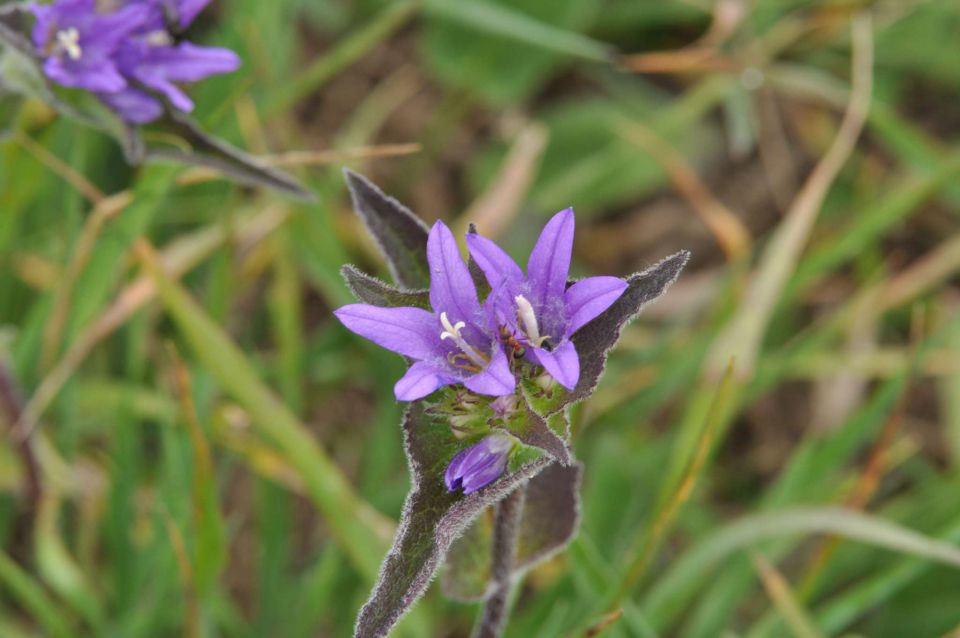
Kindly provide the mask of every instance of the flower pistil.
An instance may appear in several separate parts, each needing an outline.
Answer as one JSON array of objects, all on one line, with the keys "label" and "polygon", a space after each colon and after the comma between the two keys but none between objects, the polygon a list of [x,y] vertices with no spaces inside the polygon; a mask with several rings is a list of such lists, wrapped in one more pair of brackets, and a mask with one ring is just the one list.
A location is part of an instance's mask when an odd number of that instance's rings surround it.
[{"label": "flower pistil", "polygon": [[[488,358],[478,351],[464,339],[460,332],[466,325],[464,320],[451,324],[446,312],[440,312],[440,320],[443,330],[440,334],[440,340],[452,339],[462,353],[451,356],[450,361],[456,366],[473,371],[478,371],[484,368],[489,362]],[[471,364],[464,363],[463,358],[469,360]]]},{"label": "flower pistil", "polygon": [[533,308],[529,301],[522,295],[518,295],[514,298],[517,305],[518,318],[523,327],[528,340],[534,347],[543,347],[543,343],[551,339],[549,335],[540,335],[538,322]]}]

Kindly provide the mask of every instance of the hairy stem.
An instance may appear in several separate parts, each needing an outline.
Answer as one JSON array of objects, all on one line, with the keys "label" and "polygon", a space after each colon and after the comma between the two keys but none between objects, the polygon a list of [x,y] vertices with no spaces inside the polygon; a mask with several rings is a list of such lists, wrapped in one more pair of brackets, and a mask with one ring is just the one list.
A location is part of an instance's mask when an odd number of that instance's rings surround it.
[{"label": "hairy stem", "polygon": [[474,633],[474,638],[498,638],[505,628],[508,611],[518,532],[526,494],[526,487],[520,487],[506,497],[497,505],[494,526],[492,544],[492,563],[491,568],[494,591],[486,602],[478,625]]}]

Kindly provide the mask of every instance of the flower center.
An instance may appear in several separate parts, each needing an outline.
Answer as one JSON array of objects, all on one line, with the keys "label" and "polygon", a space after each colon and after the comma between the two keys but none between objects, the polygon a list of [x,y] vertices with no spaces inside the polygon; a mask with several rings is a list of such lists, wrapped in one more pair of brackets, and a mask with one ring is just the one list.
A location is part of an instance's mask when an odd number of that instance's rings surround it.
[{"label": "flower center", "polygon": [[[488,362],[486,357],[467,342],[459,332],[466,326],[465,321],[458,321],[452,325],[445,311],[440,313],[440,320],[443,330],[440,334],[441,340],[452,339],[460,350],[462,355],[454,357],[451,361],[456,365],[463,367],[468,367],[460,364],[455,360],[462,356],[466,357],[474,366],[470,366],[471,371],[478,371],[486,366]],[[471,370],[475,366],[477,370]]]},{"label": "flower center", "polygon": [[519,323],[521,323],[528,340],[535,347],[542,347],[543,343],[552,338],[548,335],[540,335],[538,322],[533,308],[529,301],[522,295],[518,295],[514,298],[517,305]]},{"label": "flower center", "polygon": [[146,34],[144,41],[151,46],[170,46],[174,44],[174,42],[169,33],[163,30],[156,30]]},{"label": "flower center", "polygon": [[82,55],[82,50],[79,44],[79,33],[76,28],[72,27],[57,32],[56,37],[57,43],[60,49],[66,53],[71,60],[78,60]]}]

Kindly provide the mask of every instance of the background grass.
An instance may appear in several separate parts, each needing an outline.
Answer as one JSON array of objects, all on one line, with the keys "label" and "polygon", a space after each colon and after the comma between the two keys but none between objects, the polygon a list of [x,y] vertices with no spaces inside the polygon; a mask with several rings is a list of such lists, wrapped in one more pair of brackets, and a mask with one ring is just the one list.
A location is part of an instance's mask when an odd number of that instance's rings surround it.
[{"label": "background grass", "polygon": [[[383,276],[385,269],[349,209],[339,167],[363,171],[428,220],[474,221],[518,255],[528,250],[545,217],[570,204],[578,211],[577,271],[626,275],[684,247],[695,255],[680,281],[626,332],[595,398],[575,410],[576,452],[586,465],[583,529],[568,551],[529,574],[519,592],[508,636],[564,636],[604,630],[608,636],[956,636],[960,630],[960,571],[948,565],[960,540],[960,322],[960,118],[960,5],[949,0],[825,1],[433,0],[407,1],[234,0],[216,3],[197,24],[195,39],[240,50],[244,69],[196,87],[197,115],[207,128],[256,153],[316,152],[286,159],[321,201],[305,206],[168,166],[127,168],[117,145],[30,102],[14,112],[0,147],[0,521],[0,632],[1,636],[345,636],[368,592],[408,487],[392,388],[403,362],[342,330],[329,311],[350,300],[336,270],[349,261]],[[446,601],[434,587],[397,634],[420,636],[466,636],[476,609]],[[12,428],[17,422],[35,425],[26,444]]]}]

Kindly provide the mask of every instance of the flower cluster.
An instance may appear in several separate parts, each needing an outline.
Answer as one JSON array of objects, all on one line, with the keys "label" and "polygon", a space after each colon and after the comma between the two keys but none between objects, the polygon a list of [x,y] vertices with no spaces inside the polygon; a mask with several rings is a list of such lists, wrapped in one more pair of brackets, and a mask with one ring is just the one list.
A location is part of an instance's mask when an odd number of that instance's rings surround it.
[{"label": "flower cluster", "polygon": [[238,69],[241,61],[234,52],[221,48],[201,47],[181,39],[182,34],[210,0],[57,0],[49,5],[34,3],[29,6],[36,19],[32,35],[33,44],[43,61],[43,71],[49,79],[61,85],[90,91],[127,122],[141,124],[155,120],[163,114],[163,105],[158,96],[163,96],[178,110],[190,112],[194,104],[176,83],[191,82]]},{"label": "flower cluster", "polygon": [[[366,304],[350,304],[334,312],[348,329],[414,361],[405,374],[395,385],[395,396],[402,401],[416,401],[447,385],[460,385],[475,394],[501,398],[517,393],[517,375],[545,372],[570,391],[575,388],[580,376],[580,360],[571,336],[608,308],[626,291],[627,282],[615,277],[591,277],[567,285],[574,234],[574,215],[571,208],[556,214],[544,228],[528,260],[526,273],[496,243],[473,232],[466,237],[468,251],[488,282],[491,291],[482,302],[451,230],[442,222],[435,222],[427,240],[427,258],[431,275],[429,295],[432,311],[414,307],[382,307]],[[453,459],[445,481],[451,491],[463,486],[467,492],[478,489],[501,475],[512,446],[504,444],[502,435],[491,435]]]}]

